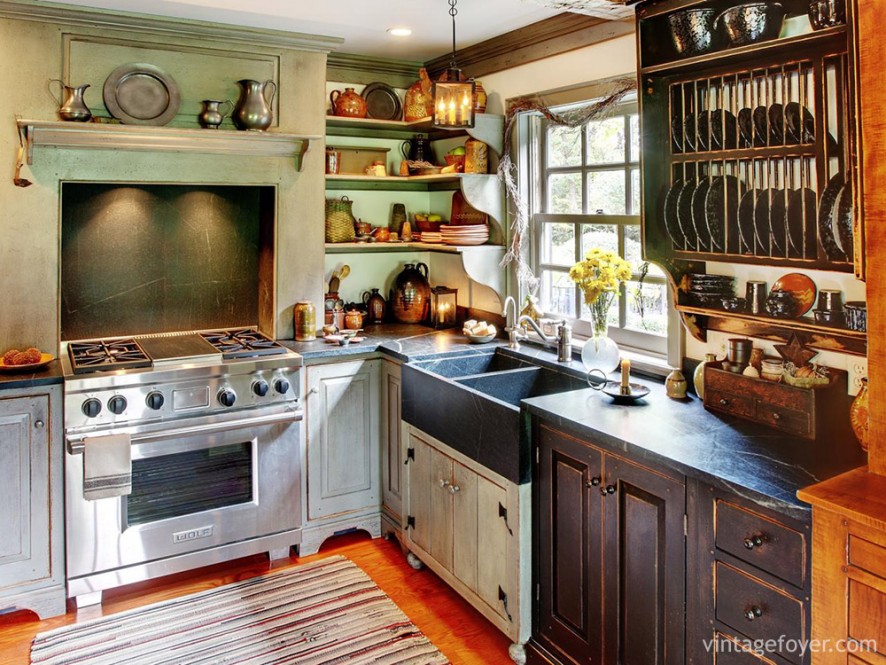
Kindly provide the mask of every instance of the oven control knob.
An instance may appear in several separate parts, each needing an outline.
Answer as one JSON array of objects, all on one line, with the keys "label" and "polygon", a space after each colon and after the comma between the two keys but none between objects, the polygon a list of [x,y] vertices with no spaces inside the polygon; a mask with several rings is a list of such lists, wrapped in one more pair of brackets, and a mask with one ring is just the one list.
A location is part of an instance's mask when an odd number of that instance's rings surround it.
[{"label": "oven control knob", "polygon": [[127,406],[127,400],[122,396],[117,395],[111,398],[108,403],[108,407],[111,412],[117,415],[122,414],[125,410]]},{"label": "oven control knob", "polygon": [[147,407],[153,410],[157,410],[161,409],[165,401],[164,397],[162,393],[158,391],[151,391],[146,397],[145,403]]},{"label": "oven control knob", "polygon": [[236,400],[236,395],[233,390],[227,389],[222,389],[218,394],[218,400],[222,405],[227,407],[231,407],[235,404]]},{"label": "oven control knob", "polygon": [[82,411],[88,418],[94,418],[98,416],[102,409],[102,404],[97,398],[89,398],[82,403]]},{"label": "oven control knob", "polygon": [[268,394],[269,388],[267,381],[261,379],[256,381],[252,385],[252,389],[255,395],[260,397],[264,397]]},{"label": "oven control knob", "polygon": [[290,390],[290,385],[289,381],[284,378],[280,378],[275,381],[274,387],[277,393],[281,394],[285,394]]}]

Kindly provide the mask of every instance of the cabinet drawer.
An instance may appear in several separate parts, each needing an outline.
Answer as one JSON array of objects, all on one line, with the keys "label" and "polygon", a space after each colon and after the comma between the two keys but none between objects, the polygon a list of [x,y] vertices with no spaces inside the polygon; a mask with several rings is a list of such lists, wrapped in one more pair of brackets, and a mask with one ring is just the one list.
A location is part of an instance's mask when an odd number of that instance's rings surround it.
[{"label": "cabinet drawer", "polygon": [[[715,615],[718,620],[753,640],[774,640],[780,645],[791,641],[795,644],[804,637],[804,608],[800,601],[722,562],[718,562],[715,569],[716,601]],[[790,662],[798,663],[802,661],[798,652],[782,651],[778,654]]]},{"label": "cabinet drawer", "polygon": [[717,501],[715,505],[715,521],[716,547],[721,550],[798,587],[803,587],[806,575],[806,552],[804,535],[768,518],[725,501]]},{"label": "cabinet drawer", "polygon": [[734,395],[723,391],[707,389],[705,395],[706,397],[705,402],[710,408],[737,415],[744,417],[753,418],[756,412],[755,403],[753,397]]},{"label": "cabinet drawer", "polygon": [[716,649],[714,655],[714,665],[772,665],[772,661],[747,650],[741,646],[733,639],[720,633],[716,633]]},{"label": "cabinet drawer", "polygon": [[867,571],[883,579],[886,579],[886,548],[854,535],[850,535],[849,540],[849,563],[857,567]]},{"label": "cabinet drawer", "polygon": [[811,424],[811,419],[808,413],[773,405],[757,399],[756,406],[756,415],[758,421],[774,428],[785,432],[804,436],[808,436],[812,433]]}]

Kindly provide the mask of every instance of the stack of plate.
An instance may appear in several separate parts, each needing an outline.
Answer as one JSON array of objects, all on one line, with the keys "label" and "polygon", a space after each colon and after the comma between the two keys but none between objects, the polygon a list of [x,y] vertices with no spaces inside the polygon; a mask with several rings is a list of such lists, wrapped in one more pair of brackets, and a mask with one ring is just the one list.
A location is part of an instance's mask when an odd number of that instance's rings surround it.
[{"label": "stack of plate", "polygon": [[693,273],[688,275],[689,285],[688,292],[693,305],[721,309],[723,298],[730,298],[734,296],[734,285],[735,281],[733,277]]},{"label": "stack of plate", "polygon": [[451,245],[481,245],[486,243],[489,238],[489,226],[485,225],[479,225],[459,226],[445,225],[441,226],[442,241],[446,244]]},{"label": "stack of plate", "polygon": [[435,232],[428,231],[421,233],[421,242],[430,243],[434,243],[438,244],[443,242],[443,237],[441,232]]}]

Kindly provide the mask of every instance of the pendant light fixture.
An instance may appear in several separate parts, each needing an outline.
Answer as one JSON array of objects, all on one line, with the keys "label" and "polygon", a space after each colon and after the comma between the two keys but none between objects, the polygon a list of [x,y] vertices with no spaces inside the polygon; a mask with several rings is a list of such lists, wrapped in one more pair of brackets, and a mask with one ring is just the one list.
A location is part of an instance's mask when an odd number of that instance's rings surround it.
[{"label": "pendant light fixture", "polygon": [[456,66],[456,8],[457,0],[448,0],[450,6],[449,13],[452,18],[452,56],[449,67],[446,71],[446,81],[436,81],[433,85],[434,115],[434,127],[446,129],[460,129],[473,127],[475,122],[473,101],[475,89],[474,80],[462,81],[462,70]]}]

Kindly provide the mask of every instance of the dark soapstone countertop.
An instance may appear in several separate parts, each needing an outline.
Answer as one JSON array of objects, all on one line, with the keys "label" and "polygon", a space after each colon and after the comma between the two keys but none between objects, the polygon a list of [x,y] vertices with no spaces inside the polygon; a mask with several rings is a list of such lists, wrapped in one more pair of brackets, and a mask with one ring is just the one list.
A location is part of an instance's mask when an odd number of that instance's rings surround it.
[{"label": "dark soapstone countertop", "polygon": [[61,363],[57,360],[53,360],[46,368],[35,372],[17,373],[0,372],[0,391],[37,387],[39,386],[59,384],[63,383],[63,376]]},{"label": "dark soapstone countertop", "polygon": [[663,383],[632,377],[632,381],[642,383],[651,389],[650,395],[633,406],[615,404],[609,397],[591,388],[526,400],[522,403],[529,413],[606,449],[652,465],[661,464],[693,478],[699,479],[782,513],[808,520],[810,507],[796,498],[796,492],[801,488],[865,464],[865,456],[855,440],[833,440],[811,441],[788,436],[744,420],[707,411],[698,399],[673,400],[666,397]]}]

